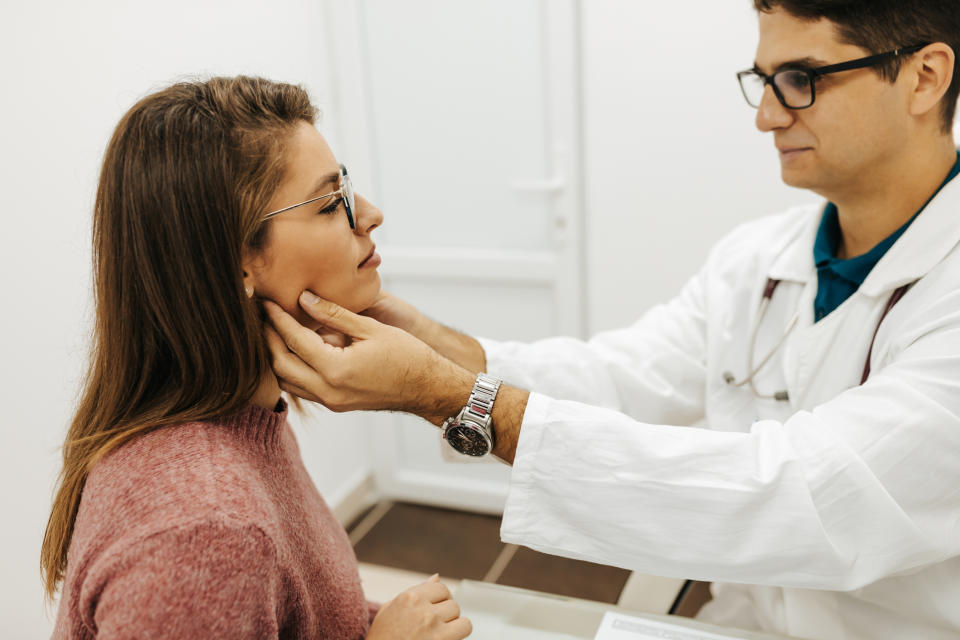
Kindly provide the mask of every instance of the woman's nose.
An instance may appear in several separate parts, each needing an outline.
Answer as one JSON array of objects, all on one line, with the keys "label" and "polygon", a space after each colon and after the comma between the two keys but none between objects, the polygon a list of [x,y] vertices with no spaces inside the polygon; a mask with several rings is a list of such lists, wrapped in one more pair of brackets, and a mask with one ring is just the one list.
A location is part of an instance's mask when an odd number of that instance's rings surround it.
[{"label": "woman's nose", "polygon": [[369,234],[374,229],[382,224],[383,220],[383,213],[374,205],[358,194],[355,198],[356,205],[355,220],[355,233],[362,235]]}]

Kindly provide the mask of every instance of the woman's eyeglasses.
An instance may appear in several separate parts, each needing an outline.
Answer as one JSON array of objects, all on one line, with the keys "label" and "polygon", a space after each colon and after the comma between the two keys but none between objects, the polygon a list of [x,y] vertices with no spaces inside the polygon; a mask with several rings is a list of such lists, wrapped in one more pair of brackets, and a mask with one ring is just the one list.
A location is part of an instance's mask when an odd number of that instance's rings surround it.
[{"label": "woman's eyeglasses", "polygon": [[346,168],[343,164],[339,164],[339,180],[340,188],[336,191],[312,198],[308,200],[273,211],[264,215],[263,220],[269,219],[277,215],[302,206],[308,204],[333,197],[340,197],[344,205],[349,224],[351,229],[356,229],[354,216],[355,206],[355,197],[351,181]]}]

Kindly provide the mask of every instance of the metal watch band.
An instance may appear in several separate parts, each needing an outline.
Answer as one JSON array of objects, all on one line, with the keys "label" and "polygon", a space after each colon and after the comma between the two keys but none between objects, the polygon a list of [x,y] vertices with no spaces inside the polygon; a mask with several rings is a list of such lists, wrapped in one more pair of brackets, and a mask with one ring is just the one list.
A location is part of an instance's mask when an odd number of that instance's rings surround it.
[{"label": "metal watch band", "polygon": [[476,457],[482,456],[492,452],[495,443],[492,425],[492,410],[501,382],[498,378],[482,373],[477,376],[467,403],[455,417],[448,418],[443,425],[443,438],[458,452],[465,455]]},{"label": "metal watch band", "polygon": [[501,383],[499,379],[481,372],[477,377],[461,419],[465,418],[477,422],[486,428],[489,428],[493,406]]}]

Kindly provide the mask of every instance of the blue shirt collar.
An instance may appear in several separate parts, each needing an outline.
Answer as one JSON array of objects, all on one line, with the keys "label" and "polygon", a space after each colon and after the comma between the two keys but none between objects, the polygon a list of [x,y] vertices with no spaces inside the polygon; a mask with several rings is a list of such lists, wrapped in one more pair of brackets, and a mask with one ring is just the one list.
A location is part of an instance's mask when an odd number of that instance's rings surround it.
[{"label": "blue shirt collar", "polygon": [[944,186],[960,173],[960,151],[957,152],[957,160],[945,180],[916,213],[903,225],[863,255],[844,260],[837,259],[836,255],[841,239],[841,235],[837,207],[832,201],[827,204],[818,229],[814,244],[814,261],[818,268],[828,266],[839,276],[857,284],[862,283],[871,270],[882,257]]}]

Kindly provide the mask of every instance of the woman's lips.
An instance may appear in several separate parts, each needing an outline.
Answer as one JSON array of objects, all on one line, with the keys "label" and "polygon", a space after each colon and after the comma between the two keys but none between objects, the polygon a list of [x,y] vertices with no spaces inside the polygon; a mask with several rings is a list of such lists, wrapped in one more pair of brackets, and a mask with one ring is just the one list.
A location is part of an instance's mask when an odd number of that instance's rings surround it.
[{"label": "woman's lips", "polygon": [[375,249],[375,245],[370,252],[364,260],[358,265],[358,269],[367,268],[375,268],[381,264],[381,257],[376,253]]}]

